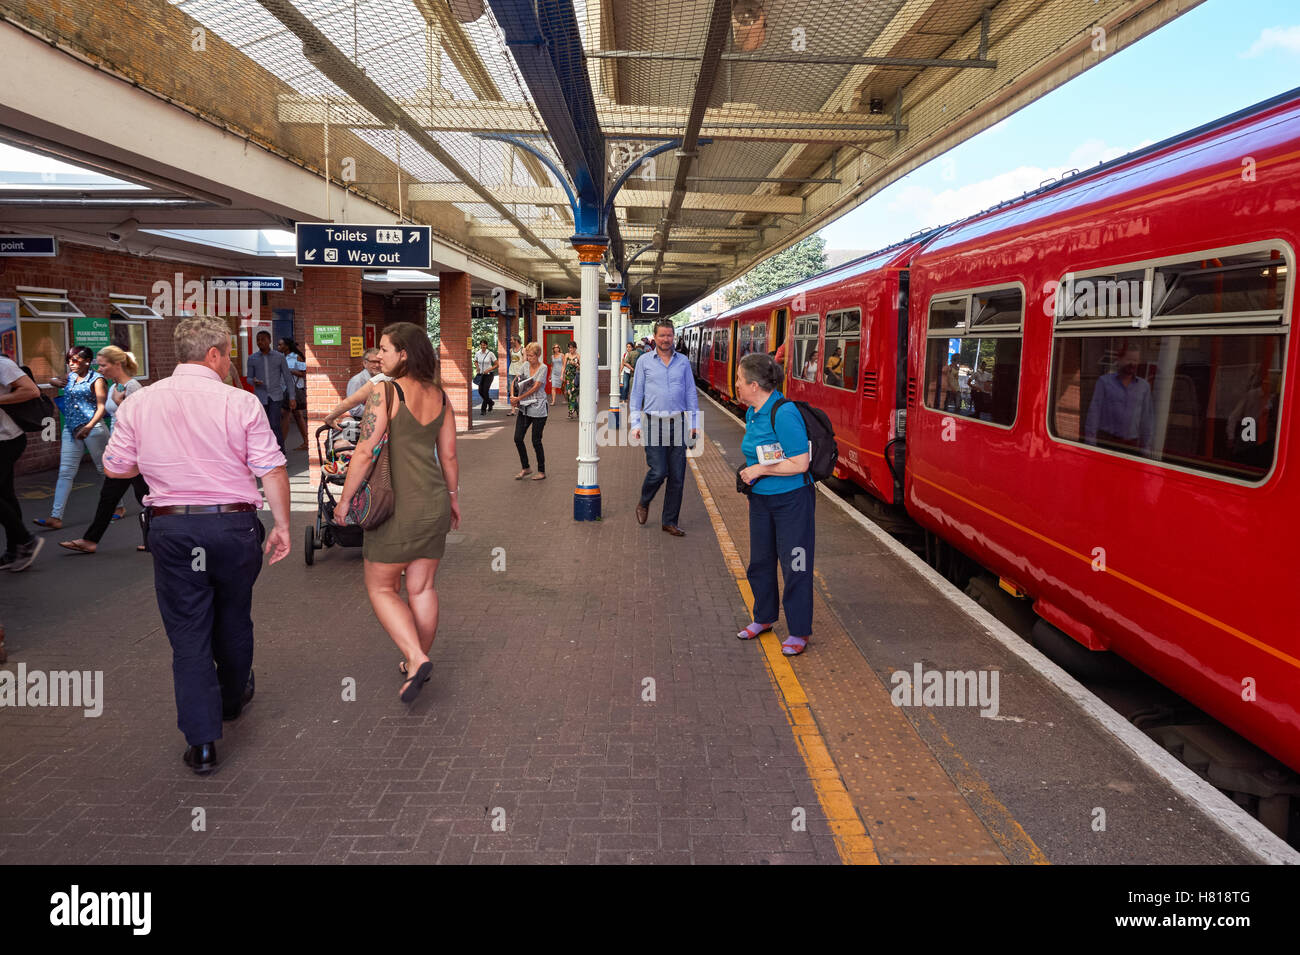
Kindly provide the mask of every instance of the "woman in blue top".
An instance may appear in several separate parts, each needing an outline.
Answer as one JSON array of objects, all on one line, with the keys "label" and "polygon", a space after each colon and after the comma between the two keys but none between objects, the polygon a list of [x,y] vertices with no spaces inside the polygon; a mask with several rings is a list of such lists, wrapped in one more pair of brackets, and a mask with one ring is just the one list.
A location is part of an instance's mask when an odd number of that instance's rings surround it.
[{"label": "woman in blue top", "polygon": [[66,354],[68,373],[65,379],[51,378],[50,382],[64,389],[62,442],[59,474],[50,519],[38,518],[33,522],[46,529],[59,529],[63,527],[62,517],[83,453],[89,453],[97,470],[103,475],[102,455],[110,434],[105,426],[107,387],[102,375],[90,368],[95,353],[86,346],[73,346]]},{"label": "woman in blue top", "polygon": [[779,389],[784,377],[781,367],[768,354],[752,353],[739,360],[736,376],[736,395],[747,405],[745,437],[741,446],[746,463],[739,477],[753,488],[749,500],[750,561],[746,572],[754,597],[754,621],[736,635],[741,639],[752,639],[771,629],[778,619],[777,564],[779,559],[785,584],[782,599],[789,635],[782,644],[782,653],[790,657],[804,652],[810,637],[812,618],[815,490],[807,473],[811,459],[808,433],[799,409],[792,401],[776,406],[785,399]]}]

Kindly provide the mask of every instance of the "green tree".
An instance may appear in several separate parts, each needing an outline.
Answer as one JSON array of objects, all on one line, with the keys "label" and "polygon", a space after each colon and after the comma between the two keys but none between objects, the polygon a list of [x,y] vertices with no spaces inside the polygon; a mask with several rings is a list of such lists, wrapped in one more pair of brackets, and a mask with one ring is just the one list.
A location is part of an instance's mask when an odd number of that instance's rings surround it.
[{"label": "green tree", "polygon": [[773,291],[824,271],[827,265],[825,239],[818,235],[813,235],[760,263],[748,272],[724,294],[728,305],[733,308]]}]

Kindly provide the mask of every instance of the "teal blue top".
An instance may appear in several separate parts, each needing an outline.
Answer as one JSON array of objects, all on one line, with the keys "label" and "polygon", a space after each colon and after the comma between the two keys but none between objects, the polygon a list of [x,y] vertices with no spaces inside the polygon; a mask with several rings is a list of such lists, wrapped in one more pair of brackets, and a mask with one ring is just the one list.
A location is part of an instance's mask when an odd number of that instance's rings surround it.
[{"label": "teal blue top", "polygon": [[[757,449],[763,445],[778,444],[785,458],[809,453],[809,438],[802,414],[792,401],[777,409],[775,433],[772,427],[772,403],[781,400],[784,395],[775,389],[759,409],[750,408],[745,412],[746,430],[742,445],[747,467],[758,463]],[[767,475],[752,484],[753,493],[768,495],[781,494],[800,488],[807,483],[806,473],[790,475]]]}]

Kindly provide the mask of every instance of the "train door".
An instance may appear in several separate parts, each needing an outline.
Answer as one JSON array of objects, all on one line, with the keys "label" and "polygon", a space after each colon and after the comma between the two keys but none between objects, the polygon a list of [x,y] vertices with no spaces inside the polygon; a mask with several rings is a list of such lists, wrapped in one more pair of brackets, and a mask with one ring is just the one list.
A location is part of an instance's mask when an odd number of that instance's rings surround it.
[{"label": "train door", "polygon": [[737,353],[739,345],[738,322],[734,320],[730,322],[730,332],[727,343],[726,380],[722,389],[722,393],[734,400],[736,366],[738,359]]}]

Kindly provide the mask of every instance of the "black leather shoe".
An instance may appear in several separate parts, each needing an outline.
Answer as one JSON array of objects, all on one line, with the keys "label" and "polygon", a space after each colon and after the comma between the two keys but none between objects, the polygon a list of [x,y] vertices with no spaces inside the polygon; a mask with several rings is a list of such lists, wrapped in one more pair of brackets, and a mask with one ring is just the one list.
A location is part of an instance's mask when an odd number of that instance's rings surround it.
[{"label": "black leather shoe", "polygon": [[648,507],[639,503],[636,508],[636,516],[639,524],[643,525],[647,522],[648,516]]},{"label": "black leather shoe", "polygon": [[675,525],[666,524],[662,525],[662,530],[676,537],[682,537],[686,536],[686,532],[685,532]]},{"label": "black leather shoe", "polygon": [[241,714],[243,707],[247,705],[253,697],[255,692],[255,682],[254,673],[250,668],[250,674],[245,688],[238,706],[233,708],[223,708],[223,721],[231,721],[237,718]]},{"label": "black leather shoe", "polygon": [[190,745],[183,755],[184,762],[198,775],[205,775],[217,769],[218,761],[214,741],[199,745]]}]

